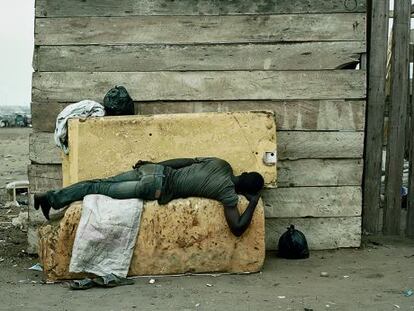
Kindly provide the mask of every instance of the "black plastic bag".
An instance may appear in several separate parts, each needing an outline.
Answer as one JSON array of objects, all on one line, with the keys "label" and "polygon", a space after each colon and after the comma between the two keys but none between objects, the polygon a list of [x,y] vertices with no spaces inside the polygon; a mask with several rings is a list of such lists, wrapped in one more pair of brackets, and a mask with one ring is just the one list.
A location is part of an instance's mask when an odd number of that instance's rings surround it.
[{"label": "black plastic bag", "polygon": [[278,245],[278,256],[283,258],[292,259],[303,259],[309,257],[309,251],[307,241],[305,235],[300,231],[295,229],[294,225],[290,225],[285,233],[280,237]]},{"label": "black plastic bag", "polygon": [[132,99],[129,95],[125,87],[121,86],[116,86],[109,90],[105,96],[104,99],[105,114],[108,116],[130,115],[134,115],[134,104]]}]

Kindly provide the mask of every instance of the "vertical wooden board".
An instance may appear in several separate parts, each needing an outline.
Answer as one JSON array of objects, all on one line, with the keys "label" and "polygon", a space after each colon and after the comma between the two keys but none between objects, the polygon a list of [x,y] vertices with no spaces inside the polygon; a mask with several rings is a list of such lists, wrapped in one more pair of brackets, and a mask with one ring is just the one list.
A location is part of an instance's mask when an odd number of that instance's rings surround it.
[{"label": "vertical wooden board", "polygon": [[292,159],[290,160],[305,158],[362,158],[363,150],[364,132],[308,132],[280,131],[278,134],[278,158],[281,159]]},{"label": "vertical wooden board", "polygon": [[307,239],[310,250],[332,249],[350,247],[359,247],[361,242],[361,217],[341,217],[337,218],[278,218],[266,219],[265,228],[266,226],[266,250],[273,250],[277,249],[278,240],[290,224],[294,224],[296,228],[304,233]]},{"label": "vertical wooden board", "polygon": [[409,64],[408,60],[410,25],[410,0],[402,0],[395,3],[394,31],[393,35],[392,74],[391,99],[392,103],[390,113],[389,122],[388,143],[387,147],[385,205],[384,208],[384,225],[383,230],[385,234],[400,234],[401,192],[403,165],[405,146],[405,129],[407,117],[409,74]]},{"label": "vertical wooden board", "polygon": [[79,46],[39,46],[38,51],[38,71],[55,72],[88,72],[93,71],[103,72],[165,71],[224,70],[313,70],[336,69],[350,63],[359,62],[360,54],[365,52],[365,41],[351,41],[349,42],[308,42],[292,44],[244,44],[208,45],[204,44],[198,45],[132,45],[98,46],[93,45]]},{"label": "vertical wooden board", "polygon": [[35,22],[35,45],[58,45],[123,44],[179,44],[212,43],[294,42],[321,41],[365,41],[365,30],[366,18],[364,13],[357,13],[353,14],[302,14],[280,15],[228,16],[150,16],[128,17],[81,17],[59,18],[38,18]]},{"label": "vertical wooden board", "polygon": [[362,159],[340,159],[336,160],[326,159],[304,159],[292,161],[288,160],[278,162],[278,187],[323,186],[345,186],[356,185],[360,186],[362,181],[362,176],[363,166]]},{"label": "vertical wooden board", "polygon": [[384,116],[386,96],[385,91],[386,72],[388,37],[388,20],[389,0],[383,1],[372,1],[371,15],[369,27],[369,43],[368,88],[366,136],[365,141],[364,183],[363,218],[363,229],[367,232],[372,233],[376,233],[380,230],[379,223],[380,194],[381,182],[381,169],[384,129]]},{"label": "vertical wooden board", "polygon": [[143,15],[216,15],[239,14],[272,14],[295,13],[326,13],[349,12],[366,12],[366,0],[360,0],[347,1],[339,0],[297,0],[293,1],[267,0],[246,1],[238,0],[212,0],[208,1],[200,0],[183,0],[179,1],[159,0],[146,1],[126,0],[119,0],[115,2],[112,0],[72,0],[68,2],[63,1],[59,2],[52,0],[36,0],[36,17],[87,16],[120,16]]},{"label": "vertical wooden board", "polygon": [[365,98],[366,90],[365,72],[356,70],[338,70],[334,71],[282,71],[278,72],[260,71],[219,71],[171,72],[138,72],[134,73],[122,72],[111,73],[107,72],[96,73],[70,72],[33,73],[32,100],[36,102],[54,101],[59,102],[72,102],[87,99],[101,101],[108,90],[115,85],[124,85],[128,90],[132,98],[137,101],[176,100],[237,100],[300,99]]},{"label": "vertical wooden board", "polygon": [[262,196],[265,204],[265,214],[266,218],[288,218],[311,217],[344,217],[361,216],[361,206],[362,200],[361,191],[361,187],[350,187],[297,187],[268,189],[264,191]]},{"label": "vertical wooden board", "polygon": [[[408,204],[407,208],[406,229],[406,235],[409,237],[414,237],[414,142],[412,138],[414,137],[414,118],[413,120],[414,112],[414,96],[411,96],[410,107],[411,105],[411,114],[408,115],[411,117],[410,139],[408,147],[409,149],[409,164],[410,162],[409,170],[408,193]],[[410,54],[414,60],[414,49],[411,49]],[[414,79],[410,81],[412,86],[414,83]]]},{"label": "vertical wooden board", "polygon": [[365,124],[365,101],[343,100],[294,100],[290,101],[226,101],[204,102],[139,102],[137,112],[141,114],[187,113],[196,112],[219,112],[238,111],[261,110],[274,110],[277,130],[297,130],[301,131],[312,130],[344,130],[359,131],[364,130]]}]

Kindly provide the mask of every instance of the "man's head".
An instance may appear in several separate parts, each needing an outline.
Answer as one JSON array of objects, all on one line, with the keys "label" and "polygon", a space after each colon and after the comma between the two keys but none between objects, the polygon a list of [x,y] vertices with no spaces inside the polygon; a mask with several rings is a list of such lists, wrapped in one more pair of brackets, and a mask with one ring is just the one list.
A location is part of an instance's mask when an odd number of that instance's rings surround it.
[{"label": "man's head", "polygon": [[239,193],[257,194],[263,187],[264,185],[264,180],[262,176],[258,173],[256,172],[245,172],[238,176],[236,184],[235,183],[236,191]]}]

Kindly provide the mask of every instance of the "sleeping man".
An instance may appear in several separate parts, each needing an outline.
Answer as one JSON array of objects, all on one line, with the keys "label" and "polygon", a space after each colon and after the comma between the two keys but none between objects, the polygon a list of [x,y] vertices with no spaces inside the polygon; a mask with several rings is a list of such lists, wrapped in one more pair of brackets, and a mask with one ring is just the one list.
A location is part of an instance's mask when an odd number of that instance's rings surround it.
[{"label": "sleeping man", "polygon": [[[187,158],[173,159],[157,163],[145,161],[139,161],[133,166],[133,170],[105,179],[97,179],[79,182],[59,190],[52,190],[45,193],[35,194],[34,198],[36,210],[40,207],[45,217],[49,219],[50,208],[61,209],[73,202],[81,200],[88,194],[101,194],[116,199],[124,199],[137,198],[145,200],[157,200],[159,204],[166,204],[175,198],[202,197],[216,200],[222,203],[226,220],[232,233],[237,236],[242,235],[249,226],[260,196],[260,192],[264,185],[264,178],[258,172],[250,172],[235,176],[229,163],[219,158],[209,157],[211,158]],[[244,195],[249,202],[248,206],[241,216],[237,208],[238,194]]]}]

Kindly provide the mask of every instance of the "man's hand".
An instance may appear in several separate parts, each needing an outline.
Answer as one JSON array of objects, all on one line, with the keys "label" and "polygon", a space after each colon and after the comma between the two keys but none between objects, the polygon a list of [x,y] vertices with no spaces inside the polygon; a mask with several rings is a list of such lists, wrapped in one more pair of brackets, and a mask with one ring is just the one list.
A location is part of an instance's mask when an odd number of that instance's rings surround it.
[{"label": "man's hand", "polygon": [[260,198],[260,192],[259,192],[255,194],[251,194],[247,193],[243,194],[249,202],[256,203],[256,205]]},{"label": "man's hand", "polygon": [[136,162],[135,165],[132,166],[133,169],[137,169],[141,166],[146,164],[150,164],[154,163],[150,161],[146,161],[140,160]]},{"label": "man's hand", "polygon": [[260,192],[254,194],[243,194],[249,202],[249,204],[241,216],[239,212],[237,206],[225,206],[224,211],[225,217],[230,229],[234,235],[238,237],[242,235],[249,226],[251,221],[259,199],[260,199]]}]

